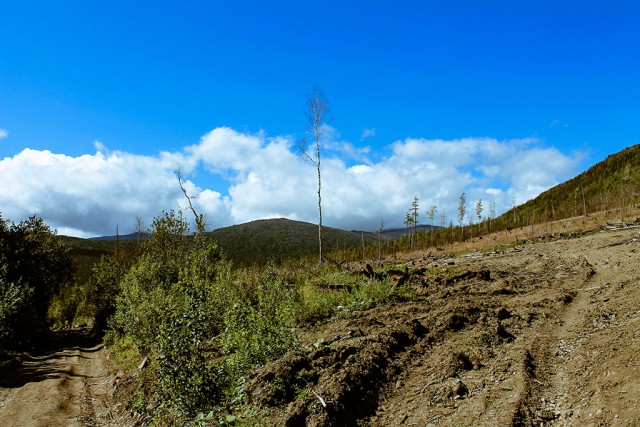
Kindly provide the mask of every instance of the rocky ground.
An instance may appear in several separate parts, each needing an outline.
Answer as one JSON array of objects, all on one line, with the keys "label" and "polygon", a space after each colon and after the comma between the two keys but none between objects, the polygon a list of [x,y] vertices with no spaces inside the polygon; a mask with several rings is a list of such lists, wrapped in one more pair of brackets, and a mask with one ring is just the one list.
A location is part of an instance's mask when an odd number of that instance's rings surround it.
[{"label": "rocky ground", "polygon": [[419,300],[350,314],[299,332],[307,350],[285,356],[259,370],[246,384],[248,401],[273,423],[283,425],[452,426],[618,426],[640,425],[640,411],[637,406],[640,389],[640,227],[550,236],[523,243],[455,256],[427,257],[409,262],[401,278],[421,293]]}]

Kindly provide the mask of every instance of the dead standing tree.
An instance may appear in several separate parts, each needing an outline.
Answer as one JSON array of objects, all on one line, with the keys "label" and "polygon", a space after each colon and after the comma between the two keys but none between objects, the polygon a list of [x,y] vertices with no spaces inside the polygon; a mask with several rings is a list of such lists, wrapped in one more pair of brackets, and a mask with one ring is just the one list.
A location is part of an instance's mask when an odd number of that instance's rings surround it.
[{"label": "dead standing tree", "polygon": [[320,89],[314,88],[313,93],[307,95],[305,113],[307,121],[307,134],[312,137],[315,145],[315,156],[308,153],[308,143],[306,137],[299,141],[299,148],[304,158],[316,166],[318,179],[318,201],[319,221],[318,225],[319,249],[319,264],[323,263],[322,240],[322,215],[321,192],[321,158],[320,141],[326,129],[327,121],[326,116],[329,110],[328,106],[328,102],[323,93]]},{"label": "dead standing tree", "polygon": [[204,234],[206,228],[206,224],[204,216],[202,213],[198,213],[192,202],[195,197],[189,195],[185,186],[184,175],[181,168],[179,168],[174,170],[174,174],[178,180],[179,185],[188,203],[188,209],[194,214],[198,234]]}]

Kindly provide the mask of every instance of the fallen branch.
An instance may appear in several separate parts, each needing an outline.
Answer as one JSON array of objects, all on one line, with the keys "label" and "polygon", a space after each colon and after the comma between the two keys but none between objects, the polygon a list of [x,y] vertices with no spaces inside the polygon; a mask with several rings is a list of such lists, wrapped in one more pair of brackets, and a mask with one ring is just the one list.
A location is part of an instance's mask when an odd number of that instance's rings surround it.
[{"label": "fallen branch", "polygon": [[352,272],[352,270],[345,265],[346,260],[343,260],[339,262],[326,255],[323,255],[323,258],[329,261],[335,265],[340,269],[344,269],[350,272]]}]

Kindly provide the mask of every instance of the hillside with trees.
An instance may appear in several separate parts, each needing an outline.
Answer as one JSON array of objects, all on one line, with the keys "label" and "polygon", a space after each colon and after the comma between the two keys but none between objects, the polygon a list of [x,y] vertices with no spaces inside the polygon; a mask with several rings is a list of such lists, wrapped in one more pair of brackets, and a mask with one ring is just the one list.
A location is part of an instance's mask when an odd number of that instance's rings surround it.
[{"label": "hillside with trees", "polygon": [[[291,259],[311,256],[318,253],[318,226],[313,224],[281,218],[252,221],[248,223],[217,229],[210,233],[211,237],[219,244],[226,257],[235,264],[240,266],[263,265],[270,261],[277,263]],[[339,254],[347,250],[362,247],[364,238],[364,244],[369,245],[377,241],[377,236],[367,232],[351,232],[329,227],[323,226],[323,246],[326,254],[334,253]]]},{"label": "hillside with trees", "polygon": [[577,176],[548,190],[531,200],[506,212],[496,219],[497,226],[501,228],[526,226],[532,224],[568,218],[602,211],[609,214],[608,219],[621,221],[628,217],[627,213],[629,208],[640,203],[640,144],[627,148],[604,159]]}]

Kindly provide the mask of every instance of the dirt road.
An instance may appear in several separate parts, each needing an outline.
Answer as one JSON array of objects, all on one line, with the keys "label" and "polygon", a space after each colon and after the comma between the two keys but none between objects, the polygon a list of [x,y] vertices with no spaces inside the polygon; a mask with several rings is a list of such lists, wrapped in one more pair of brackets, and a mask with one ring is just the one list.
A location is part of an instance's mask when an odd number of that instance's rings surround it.
[{"label": "dirt road", "polygon": [[117,425],[110,398],[115,378],[113,369],[108,358],[106,351],[97,339],[92,338],[87,330],[75,330],[55,333],[44,349],[33,355],[24,354],[12,360],[3,362],[0,366],[0,426],[42,426],[52,427]]},{"label": "dirt road", "polygon": [[405,279],[423,295],[417,301],[348,314],[344,317],[299,331],[308,349],[268,364],[247,381],[248,401],[270,417],[274,425],[532,426],[619,426],[640,425],[640,371],[640,228],[598,232],[583,236],[549,236],[542,241],[455,256],[427,257],[407,263]]}]

